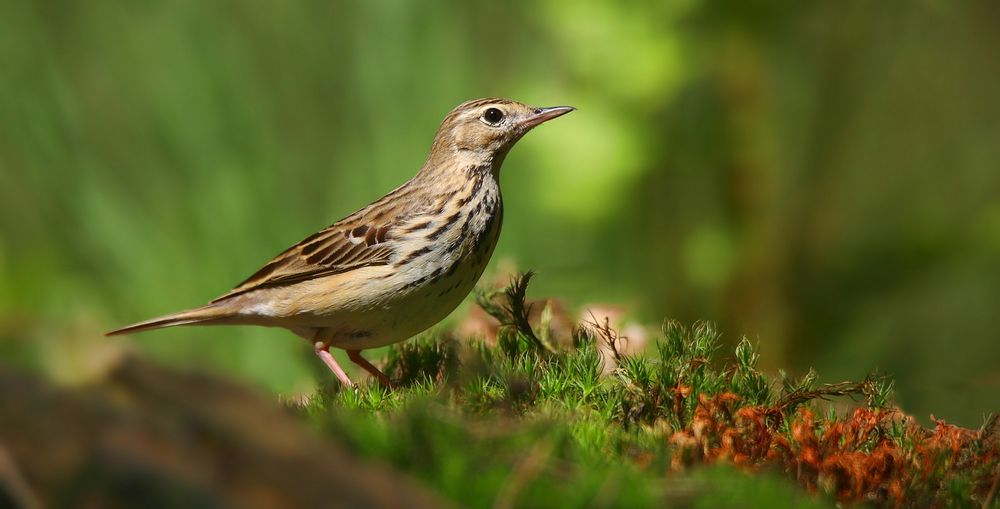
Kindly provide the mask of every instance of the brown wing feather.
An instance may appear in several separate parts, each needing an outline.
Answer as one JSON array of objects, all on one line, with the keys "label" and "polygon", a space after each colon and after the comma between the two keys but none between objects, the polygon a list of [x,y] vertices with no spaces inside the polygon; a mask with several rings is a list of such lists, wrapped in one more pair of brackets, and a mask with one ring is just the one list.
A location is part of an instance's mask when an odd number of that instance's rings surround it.
[{"label": "brown wing feather", "polygon": [[[385,224],[372,224],[364,213],[358,217],[349,217],[305,239],[277,256],[254,274],[227,293],[212,301],[217,302],[260,288],[287,285],[314,278],[346,272],[364,267],[388,264],[394,250],[386,241],[390,239],[393,228],[397,226],[401,218],[397,216],[389,218]],[[383,216],[376,219],[387,220]]]}]

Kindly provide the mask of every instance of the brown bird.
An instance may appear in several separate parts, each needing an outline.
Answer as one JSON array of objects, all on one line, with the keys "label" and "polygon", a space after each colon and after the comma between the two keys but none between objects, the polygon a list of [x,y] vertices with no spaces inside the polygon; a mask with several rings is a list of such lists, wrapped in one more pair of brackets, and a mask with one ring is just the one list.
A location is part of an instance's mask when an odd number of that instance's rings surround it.
[{"label": "brown bird", "polygon": [[390,383],[385,375],[360,355],[360,351],[405,340],[437,323],[453,310],[474,287],[491,256],[500,234],[503,210],[499,181],[500,166],[512,146],[533,127],[574,110],[571,106],[539,108],[506,99],[491,98],[464,102],[449,113],[437,131],[427,161],[413,178],[385,196],[284,251],[237,287],[206,305],[134,324],[108,333],[114,335],[180,325],[242,324],[283,327],[311,342],[316,353],[346,386],[354,385],[329,351],[330,346],[346,350],[350,359],[386,385]]}]

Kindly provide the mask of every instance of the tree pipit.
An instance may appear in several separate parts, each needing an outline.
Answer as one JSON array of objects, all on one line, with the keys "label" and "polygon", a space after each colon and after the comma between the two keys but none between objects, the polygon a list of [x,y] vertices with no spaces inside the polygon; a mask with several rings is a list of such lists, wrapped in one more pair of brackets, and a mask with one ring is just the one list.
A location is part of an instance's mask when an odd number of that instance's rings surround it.
[{"label": "tree pipit", "polygon": [[501,165],[510,148],[533,127],[574,110],[570,107],[535,108],[511,100],[491,98],[468,101],[448,113],[438,130],[425,164],[413,178],[382,198],[287,249],[238,286],[204,306],[137,323],[108,333],[114,335],[180,325],[214,325],[247,324],[285,328],[311,342],[315,352],[345,385],[355,386],[328,350],[331,346],[346,350],[350,359],[387,386],[389,379],[360,355],[360,351],[403,341],[440,321],[461,302],[478,281],[497,243],[504,211],[498,179]]}]

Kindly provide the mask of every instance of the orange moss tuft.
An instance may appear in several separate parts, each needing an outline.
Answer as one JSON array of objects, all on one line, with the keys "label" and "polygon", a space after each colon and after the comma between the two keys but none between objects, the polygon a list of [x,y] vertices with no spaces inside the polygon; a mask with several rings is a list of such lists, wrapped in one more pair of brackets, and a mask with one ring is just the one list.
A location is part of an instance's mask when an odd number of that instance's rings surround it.
[{"label": "orange moss tuft", "polygon": [[740,398],[732,393],[722,393],[713,397],[701,396],[689,426],[674,433],[669,440],[674,449],[673,468],[682,469],[695,464],[725,461],[744,469],[776,468],[786,473],[811,492],[823,491],[834,495],[842,503],[872,502],[887,506],[922,505],[947,488],[950,482],[959,477],[974,482],[973,492],[980,502],[988,499],[993,480],[1000,470],[1000,447],[995,420],[979,431],[964,429],[935,418],[936,426],[930,430],[920,426],[911,418],[894,409],[858,408],[847,415],[833,420],[818,419],[810,409],[804,408],[787,418],[776,407],[740,406]]}]

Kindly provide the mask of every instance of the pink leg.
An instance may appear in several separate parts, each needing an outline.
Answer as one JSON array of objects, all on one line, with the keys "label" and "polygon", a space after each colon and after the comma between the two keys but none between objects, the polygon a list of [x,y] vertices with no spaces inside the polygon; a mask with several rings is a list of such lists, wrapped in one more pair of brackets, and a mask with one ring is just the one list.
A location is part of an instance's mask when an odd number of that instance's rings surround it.
[{"label": "pink leg", "polygon": [[350,379],[345,372],[339,365],[329,351],[329,347],[318,342],[315,345],[315,351],[317,355],[334,373],[341,382],[347,387],[352,388],[356,388],[356,386]]},{"label": "pink leg", "polygon": [[360,350],[347,350],[348,355],[350,360],[368,372],[378,380],[384,387],[393,387],[387,376],[376,367],[360,355]]}]

